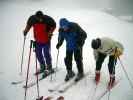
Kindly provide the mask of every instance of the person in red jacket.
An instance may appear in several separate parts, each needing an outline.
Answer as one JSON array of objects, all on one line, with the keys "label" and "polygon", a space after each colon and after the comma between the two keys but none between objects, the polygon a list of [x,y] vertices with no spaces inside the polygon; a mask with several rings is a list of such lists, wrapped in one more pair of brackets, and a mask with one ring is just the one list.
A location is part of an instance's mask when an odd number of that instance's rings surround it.
[{"label": "person in red jacket", "polygon": [[[56,27],[56,23],[55,23],[54,19],[47,15],[44,15],[42,11],[37,11],[34,15],[30,16],[27,22],[27,24],[23,32],[23,33],[25,37],[31,28],[32,26],[33,28],[33,30],[35,42],[34,43],[36,56],[40,64],[40,69],[36,74],[42,73],[46,70],[50,71],[51,73],[52,69],[52,62],[50,49],[51,45],[51,38],[53,34],[52,34]],[[45,78],[46,74],[45,76],[46,73],[44,73],[43,75]]]}]

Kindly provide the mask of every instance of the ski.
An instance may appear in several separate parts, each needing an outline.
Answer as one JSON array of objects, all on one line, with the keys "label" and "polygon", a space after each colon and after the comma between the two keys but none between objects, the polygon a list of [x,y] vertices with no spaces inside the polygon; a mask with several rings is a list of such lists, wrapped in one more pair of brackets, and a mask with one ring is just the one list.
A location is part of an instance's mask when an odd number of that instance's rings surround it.
[{"label": "ski", "polygon": [[15,85],[23,83],[25,80],[18,80],[20,81],[14,81],[10,83],[13,85]]},{"label": "ski", "polygon": [[48,89],[49,92],[53,92],[58,91],[58,89],[64,85],[68,84],[75,79],[73,78],[75,77],[72,78],[68,81],[67,82],[65,81],[62,82],[53,87],[54,88]]},{"label": "ski", "polygon": [[74,81],[73,79],[70,83],[69,81],[69,84],[64,86],[64,87],[59,89],[58,92],[60,93],[64,93],[65,92],[75,85],[80,81],[87,77],[90,73],[91,72],[88,72],[84,75],[85,76],[78,81]]},{"label": "ski", "polygon": [[114,84],[114,86],[109,89],[108,90],[108,86],[107,89],[103,92],[102,93],[99,97],[98,95],[98,99],[96,100],[101,100],[103,96],[104,97],[109,91],[110,93],[110,89],[111,90],[119,83],[120,79],[118,79]]},{"label": "ski", "polygon": [[[22,83],[26,81],[26,79],[21,79],[23,80],[19,80],[13,81],[10,83],[13,85],[17,85]],[[34,75],[29,78],[31,80],[35,79],[36,76]],[[42,76],[43,73],[39,73],[41,74],[38,74],[38,77]]]},{"label": "ski", "polygon": [[68,82],[63,81],[63,82],[58,84],[52,88],[47,90],[50,92],[53,92],[59,90],[57,89]]},{"label": "ski", "polygon": [[[49,76],[59,71],[59,69],[55,68],[53,73],[49,73],[47,76],[43,77],[39,75],[40,76],[38,80],[39,81],[40,81],[47,78]],[[26,86],[25,84],[23,87],[24,88],[29,88],[37,84],[37,83],[38,82],[34,81],[30,83]]]}]

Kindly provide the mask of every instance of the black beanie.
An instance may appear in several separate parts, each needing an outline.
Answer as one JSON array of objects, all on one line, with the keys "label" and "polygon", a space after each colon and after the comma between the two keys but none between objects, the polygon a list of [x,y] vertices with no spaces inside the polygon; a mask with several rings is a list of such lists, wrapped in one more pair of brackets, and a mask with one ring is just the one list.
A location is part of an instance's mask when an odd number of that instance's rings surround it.
[{"label": "black beanie", "polygon": [[43,16],[43,12],[41,11],[37,11],[35,15],[39,17],[42,16]]},{"label": "black beanie", "polygon": [[98,49],[101,45],[101,41],[98,37],[97,39],[93,39],[91,43],[91,47],[94,49]]}]

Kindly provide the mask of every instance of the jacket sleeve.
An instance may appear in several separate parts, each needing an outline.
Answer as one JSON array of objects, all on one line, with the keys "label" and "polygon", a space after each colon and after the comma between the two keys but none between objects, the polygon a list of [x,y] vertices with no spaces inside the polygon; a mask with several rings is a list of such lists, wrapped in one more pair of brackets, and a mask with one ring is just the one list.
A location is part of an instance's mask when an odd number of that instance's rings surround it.
[{"label": "jacket sleeve", "polygon": [[47,16],[45,15],[47,19],[46,18],[47,30],[48,33],[53,33],[53,31],[54,31],[56,27],[56,23],[54,19],[49,16]]},{"label": "jacket sleeve", "polygon": [[30,16],[28,19],[26,26],[24,30],[24,33],[27,34],[27,31],[28,33],[33,24],[34,16]]},{"label": "jacket sleeve", "polygon": [[64,36],[62,35],[63,33],[61,27],[59,30],[58,41],[58,45],[61,46],[64,40]]}]

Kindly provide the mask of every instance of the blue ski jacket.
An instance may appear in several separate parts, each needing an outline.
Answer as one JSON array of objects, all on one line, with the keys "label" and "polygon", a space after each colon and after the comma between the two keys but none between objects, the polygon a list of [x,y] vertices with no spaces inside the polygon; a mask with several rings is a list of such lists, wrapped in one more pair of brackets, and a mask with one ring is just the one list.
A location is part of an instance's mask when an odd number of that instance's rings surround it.
[{"label": "blue ski jacket", "polygon": [[60,47],[65,39],[66,41],[66,49],[69,50],[74,50],[78,49],[78,48],[83,46],[84,43],[86,38],[87,38],[87,34],[86,33],[78,24],[73,22],[69,22],[67,19],[63,18],[60,20],[60,23],[59,33],[58,40],[58,45],[60,45]]}]

